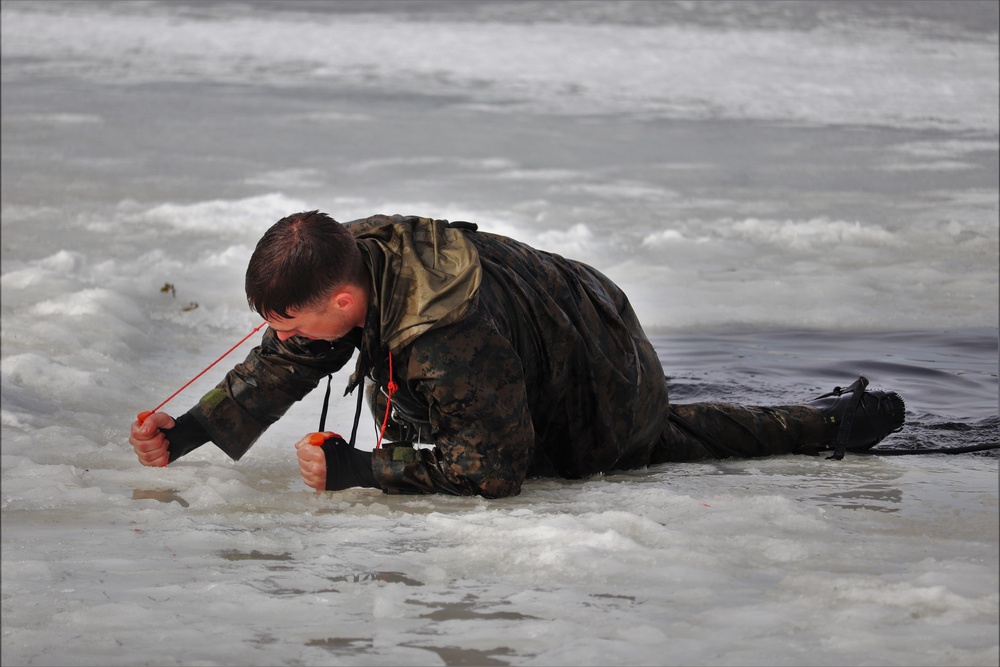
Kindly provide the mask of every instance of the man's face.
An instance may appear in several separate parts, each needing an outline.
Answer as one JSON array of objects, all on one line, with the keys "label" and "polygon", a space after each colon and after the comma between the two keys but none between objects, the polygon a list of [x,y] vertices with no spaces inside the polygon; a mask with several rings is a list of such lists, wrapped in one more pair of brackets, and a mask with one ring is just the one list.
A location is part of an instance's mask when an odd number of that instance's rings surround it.
[{"label": "man's face", "polygon": [[275,330],[277,337],[283,341],[295,336],[311,339],[333,341],[345,336],[354,326],[343,311],[335,307],[324,306],[316,308],[305,308],[289,311],[290,318],[284,319],[273,316],[267,319],[268,325]]}]

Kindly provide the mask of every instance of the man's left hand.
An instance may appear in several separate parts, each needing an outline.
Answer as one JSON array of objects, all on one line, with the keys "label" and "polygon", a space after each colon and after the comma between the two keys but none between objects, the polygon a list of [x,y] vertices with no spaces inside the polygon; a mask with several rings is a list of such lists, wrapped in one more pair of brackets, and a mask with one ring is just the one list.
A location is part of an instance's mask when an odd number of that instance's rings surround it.
[{"label": "man's left hand", "polygon": [[306,485],[316,490],[321,491],[325,490],[327,475],[326,457],[322,447],[312,444],[313,433],[298,441],[295,446],[299,462],[300,472]]}]

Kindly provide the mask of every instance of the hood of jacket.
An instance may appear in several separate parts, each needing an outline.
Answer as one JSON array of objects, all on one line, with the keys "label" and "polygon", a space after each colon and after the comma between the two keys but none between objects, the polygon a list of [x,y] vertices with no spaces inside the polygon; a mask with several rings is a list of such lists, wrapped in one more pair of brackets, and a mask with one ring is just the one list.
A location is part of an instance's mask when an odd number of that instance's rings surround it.
[{"label": "hood of jacket", "polygon": [[477,294],[482,279],[482,269],[476,248],[466,237],[467,232],[443,220],[416,217],[379,215],[345,224],[356,238],[372,276],[373,293],[371,297],[378,316],[378,337],[381,345],[395,352],[432,328],[449,324],[462,317]]}]

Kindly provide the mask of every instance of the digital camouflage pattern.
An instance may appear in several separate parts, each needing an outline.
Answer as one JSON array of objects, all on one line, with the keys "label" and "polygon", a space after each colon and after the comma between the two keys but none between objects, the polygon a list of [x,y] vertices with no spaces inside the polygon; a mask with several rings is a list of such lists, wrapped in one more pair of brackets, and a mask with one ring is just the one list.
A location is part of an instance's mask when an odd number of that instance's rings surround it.
[{"label": "digital camouflage pattern", "polygon": [[720,404],[675,405],[673,419],[663,370],[624,293],[598,270],[504,237],[472,230],[472,225],[419,218],[378,216],[346,224],[356,236],[372,275],[373,292],[365,328],[333,343],[294,338],[281,342],[269,328],[258,346],[190,411],[217,444],[235,460],[242,456],[263,431],[330,373],[339,370],[359,351],[356,371],[347,391],[358,390],[364,378],[370,379],[369,402],[378,424],[385,413],[390,354],[397,391],[392,395],[388,443],[373,453],[373,472],[378,486],[390,493],[438,492],[496,498],[517,494],[525,478],[544,476],[575,478],[663,462],[795,452],[805,443],[831,439],[816,410],[808,407],[758,408]]}]

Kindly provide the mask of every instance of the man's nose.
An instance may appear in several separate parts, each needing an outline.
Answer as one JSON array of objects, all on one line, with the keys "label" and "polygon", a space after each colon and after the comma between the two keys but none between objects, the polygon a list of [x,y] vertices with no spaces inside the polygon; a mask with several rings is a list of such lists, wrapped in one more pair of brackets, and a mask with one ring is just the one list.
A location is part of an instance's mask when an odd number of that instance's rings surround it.
[{"label": "man's nose", "polygon": [[276,334],[280,341],[284,341],[292,337],[294,334],[290,332],[276,332]]}]

